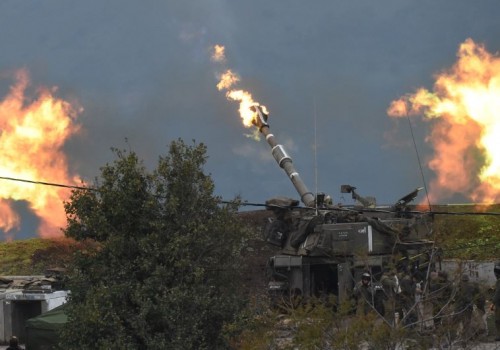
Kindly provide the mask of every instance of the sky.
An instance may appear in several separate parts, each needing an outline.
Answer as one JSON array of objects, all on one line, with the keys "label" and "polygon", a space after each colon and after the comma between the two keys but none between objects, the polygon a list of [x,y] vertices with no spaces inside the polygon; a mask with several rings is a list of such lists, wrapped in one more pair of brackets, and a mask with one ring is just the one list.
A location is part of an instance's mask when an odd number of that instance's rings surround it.
[{"label": "sky", "polygon": [[[410,130],[407,120],[390,118],[386,112],[392,101],[421,87],[432,89],[435,75],[455,63],[459,46],[469,37],[495,55],[500,49],[500,8],[497,1],[434,0],[414,1],[405,0],[303,1],[292,0],[254,1],[229,0],[157,1],[150,0],[62,1],[5,0],[0,2],[0,101],[14,83],[14,72],[23,69],[28,71],[33,92],[38,85],[53,88],[57,97],[79,106],[77,118],[80,130],[65,141],[63,147],[70,173],[89,182],[99,175],[99,168],[115,159],[112,147],[134,150],[149,168],[153,168],[159,156],[166,154],[170,142],[179,138],[206,144],[209,156],[205,170],[213,176],[216,194],[228,201],[237,196],[251,203],[262,203],[274,196],[299,197],[284,173],[275,162],[265,141],[250,139],[238,116],[238,104],[228,100],[216,87],[221,68],[210,59],[210,49],[216,44],[225,46],[226,65],[241,76],[240,86],[268,108],[271,131],[284,146],[309,189],[330,194],[335,203],[353,204],[350,196],[339,193],[342,184],[354,185],[361,195],[376,197],[379,204],[392,204],[404,195],[432,180],[434,173],[425,163],[434,151],[428,141],[431,124],[415,119]],[[25,217],[16,238],[27,238],[36,230],[37,219],[25,202],[13,200],[12,206]],[[442,202],[468,202],[468,198],[456,192]]]}]

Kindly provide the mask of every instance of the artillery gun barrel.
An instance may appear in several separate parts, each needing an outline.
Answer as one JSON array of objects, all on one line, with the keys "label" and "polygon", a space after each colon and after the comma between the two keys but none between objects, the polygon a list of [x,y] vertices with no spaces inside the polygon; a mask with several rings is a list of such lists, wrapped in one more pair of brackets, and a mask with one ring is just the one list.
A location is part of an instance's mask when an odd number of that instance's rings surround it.
[{"label": "artillery gun barrel", "polygon": [[292,159],[286,152],[283,146],[279,144],[274,136],[270,131],[269,125],[267,122],[267,114],[265,114],[260,106],[252,106],[251,109],[256,113],[256,117],[254,118],[253,123],[259,130],[270,146],[272,150],[272,155],[280,167],[284,170],[294,186],[301,198],[301,200],[307,207],[315,207],[315,197],[312,192],[310,192],[293,165]]}]

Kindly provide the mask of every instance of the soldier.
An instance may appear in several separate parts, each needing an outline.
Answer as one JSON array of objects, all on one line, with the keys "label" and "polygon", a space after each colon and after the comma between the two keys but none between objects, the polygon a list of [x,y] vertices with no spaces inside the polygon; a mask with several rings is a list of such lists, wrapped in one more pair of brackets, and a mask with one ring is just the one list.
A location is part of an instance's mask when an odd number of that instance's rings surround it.
[{"label": "soldier", "polygon": [[416,317],[419,324],[420,329],[425,331],[431,329],[433,324],[428,321],[428,316],[426,312],[426,301],[424,297],[424,290],[425,284],[423,274],[419,271],[415,271],[412,276],[413,286],[414,286],[415,306]]},{"label": "soldier", "polygon": [[496,334],[495,341],[500,341],[500,261],[499,261],[495,263],[494,269],[494,273],[497,280],[496,279],[495,291],[492,302],[491,307],[492,312],[494,309],[495,317],[495,326]]},{"label": "soldier", "polygon": [[19,346],[19,341],[17,337],[16,336],[12,336],[9,341],[9,347],[6,348],[6,350],[23,350],[25,349]]},{"label": "soldier", "polygon": [[399,296],[400,303],[400,307],[403,313],[404,324],[412,328],[414,327],[418,320],[418,309],[420,300],[419,299],[420,295],[415,292],[417,292],[416,285],[415,277],[410,275],[409,273],[405,272],[400,280],[401,292]]},{"label": "soldier", "polygon": [[452,289],[450,281],[448,279],[448,273],[445,271],[438,271],[437,280],[431,279],[430,288],[430,294],[429,296],[432,302],[433,306],[433,313],[434,323],[436,327],[441,326],[443,319],[447,313],[447,306],[451,299],[452,295]]},{"label": "soldier", "polygon": [[397,296],[401,291],[398,279],[395,270],[392,270],[386,267],[384,272],[380,280],[384,293],[384,303],[385,317],[389,324],[394,325],[396,308],[396,300]]},{"label": "soldier", "polygon": [[361,281],[358,282],[354,288],[353,292],[353,296],[356,300],[357,304],[357,315],[367,315],[373,308],[373,303],[374,297],[373,288],[371,284],[371,277],[370,273],[366,272],[362,274]]},{"label": "soldier", "polygon": [[456,324],[462,324],[462,331],[466,340],[473,336],[473,331],[471,328],[471,322],[474,304],[480,309],[484,305],[479,288],[476,284],[470,282],[470,277],[466,274],[462,274],[461,279],[456,296],[454,313]]}]

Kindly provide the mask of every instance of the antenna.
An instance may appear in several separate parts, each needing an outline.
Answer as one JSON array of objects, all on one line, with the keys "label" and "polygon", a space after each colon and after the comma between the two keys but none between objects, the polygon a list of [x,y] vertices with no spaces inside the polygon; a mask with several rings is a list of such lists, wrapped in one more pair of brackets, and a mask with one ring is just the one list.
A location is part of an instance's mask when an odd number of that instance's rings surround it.
[{"label": "antenna", "polygon": [[430,201],[429,196],[429,195],[423,170],[421,162],[419,153],[415,139],[415,138],[412,125],[409,116],[408,112],[406,110],[406,117],[408,122],[411,135],[413,141],[413,145],[416,153],[418,163],[422,179],[428,206],[430,212],[432,209]]},{"label": "antenna", "polygon": [[313,100],[313,104],[314,126],[314,165],[315,187],[315,192],[316,202],[315,200],[316,215],[318,215],[318,202],[317,198],[318,194],[318,179],[317,158],[317,111],[316,98],[314,95]]}]

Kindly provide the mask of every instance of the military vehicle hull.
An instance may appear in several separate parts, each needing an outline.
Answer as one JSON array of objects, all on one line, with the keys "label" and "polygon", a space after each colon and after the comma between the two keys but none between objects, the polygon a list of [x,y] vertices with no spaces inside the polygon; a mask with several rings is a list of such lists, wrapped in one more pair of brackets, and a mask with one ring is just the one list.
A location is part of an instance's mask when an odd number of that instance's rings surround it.
[{"label": "military vehicle hull", "polygon": [[266,202],[266,207],[275,214],[264,230],[265,239],[271,244],[280,247],[280,254],[270,257],[268,265],[269,293],[274,301],[291,298],[332,297],[340,302],[348,299],[354,286],[364,272],[370,272],[373,284],[377,286],[384,270],[392,269],[402,275],[413,275],[418,272],[424,274],[434,268],[435,261],[439,258],[439,252],[429,238],[432,232],[432,213],[414,211],[408,204],[418,196],[419,188],[404,196],[391,206],[377,207],[375,198],[363,198],[356,191],[356,187],[345,185],[340,186],[343,193],[351,193],[356,202],[353,206],[345,207],[333,204],[329,196],[322,193],[312,194],[304,184],[294,166],[291,158],[270,131],[267,116],[259,106],[252,106],[255,116],[253,122],[271,147],[273,156],[278,164],[283,169],[295,188],[305,206],[300,208],[297,200],[280,197],[272,198]]}]

